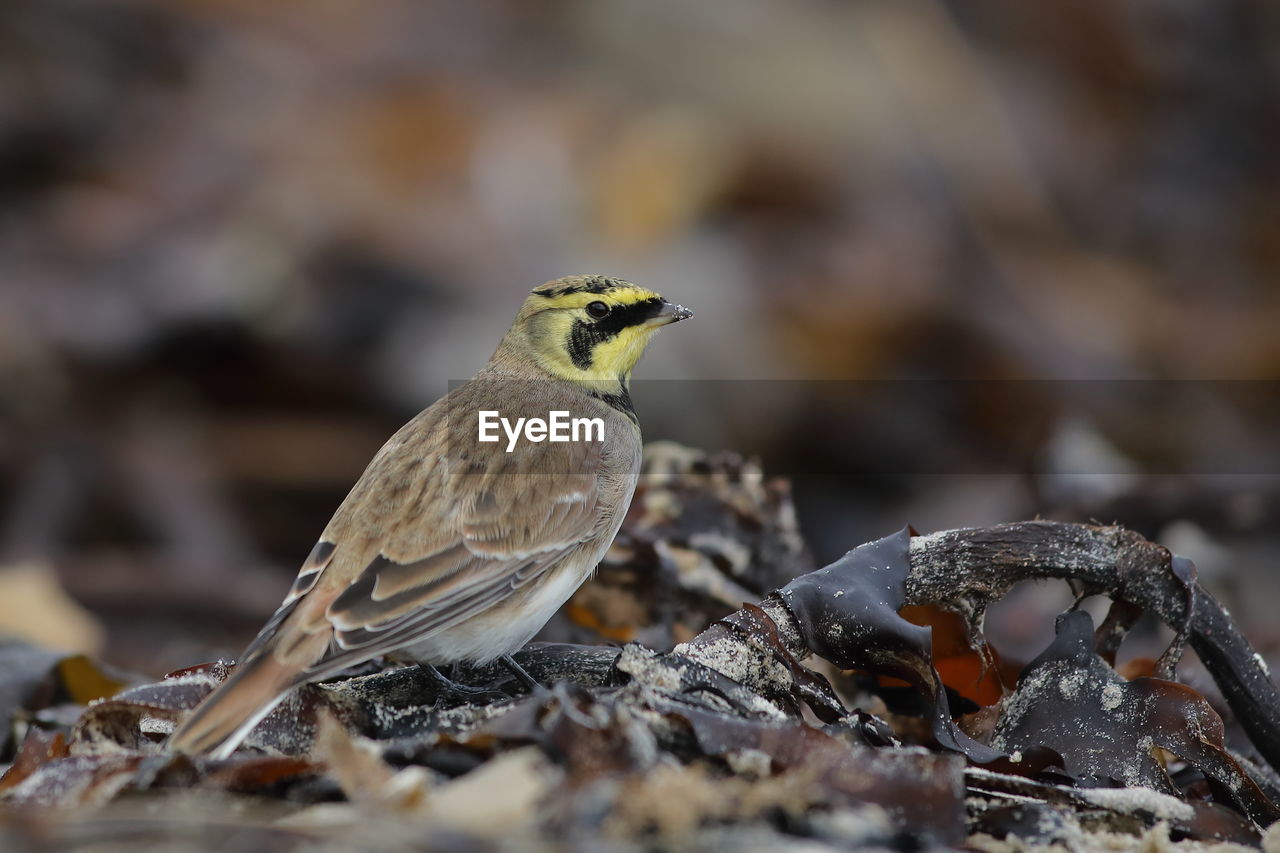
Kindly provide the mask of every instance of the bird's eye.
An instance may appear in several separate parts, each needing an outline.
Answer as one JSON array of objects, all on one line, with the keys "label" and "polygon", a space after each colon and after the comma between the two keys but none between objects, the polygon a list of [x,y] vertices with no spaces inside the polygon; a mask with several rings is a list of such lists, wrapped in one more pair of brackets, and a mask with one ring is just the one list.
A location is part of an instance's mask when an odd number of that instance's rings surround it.
[{"label": "bird's eye", "polygon": [[597,320],[606,317],[610,313],[611,309],[609,305],[601,301],[595,301],[590,303],[586,306],[586,310],[590,317]]}]

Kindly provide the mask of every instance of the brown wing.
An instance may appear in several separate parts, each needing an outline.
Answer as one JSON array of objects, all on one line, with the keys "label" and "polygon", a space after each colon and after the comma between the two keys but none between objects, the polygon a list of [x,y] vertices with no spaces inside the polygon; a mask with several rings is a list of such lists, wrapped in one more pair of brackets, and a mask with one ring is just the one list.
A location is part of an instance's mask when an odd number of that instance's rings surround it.
[{"label": "brown wing", "polygon": [[[295,583],[294,590],[251,648],[251,652],[270,646],[279,660],[299,659],[308,679],[399,648],[484,611],[533,580],[598,533],[610,522],[599,501],[600,442],[526,442],[517,453],[505,453],[505,443],[478,443],[471,431],[458,429],[445,452],[415,452],[437,447],[429,439],[444,427],[430,409],[401,430],[375,458],[334,517]],[[315,641],[329,634],[328,650],[316,661]]]}]

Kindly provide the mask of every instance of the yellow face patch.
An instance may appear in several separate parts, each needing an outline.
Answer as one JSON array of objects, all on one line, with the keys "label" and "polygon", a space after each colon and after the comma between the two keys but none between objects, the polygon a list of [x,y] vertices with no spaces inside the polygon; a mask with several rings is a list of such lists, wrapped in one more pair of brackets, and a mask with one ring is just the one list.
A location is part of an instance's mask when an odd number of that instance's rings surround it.
[{"label": "yellow face patch", "polygon": [[549,283],[534,290],[526,302],[523,315],[530,328],[530,338],[545,367],[557,376],[576,379],[624,381],[642,354],[652,333],[661,324],[653,322],[667,304],[657,293],[627,282],[602,276],[578,276]]}]

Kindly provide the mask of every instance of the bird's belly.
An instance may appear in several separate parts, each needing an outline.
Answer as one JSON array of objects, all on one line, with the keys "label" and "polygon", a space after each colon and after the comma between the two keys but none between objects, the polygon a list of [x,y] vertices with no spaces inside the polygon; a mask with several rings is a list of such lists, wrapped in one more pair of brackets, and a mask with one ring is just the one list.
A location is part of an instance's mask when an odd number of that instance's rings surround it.
[{"label": "bird's belly", "polygon": [[442,665],[456,662],[485,663],[523,647],[570,597],[595,568],[603,554],[599,554],[592,552],[576,554],[550,569],[524,596],[514,595],[487,609],[406,648],[406,652],[415,660],[436,665]]}]

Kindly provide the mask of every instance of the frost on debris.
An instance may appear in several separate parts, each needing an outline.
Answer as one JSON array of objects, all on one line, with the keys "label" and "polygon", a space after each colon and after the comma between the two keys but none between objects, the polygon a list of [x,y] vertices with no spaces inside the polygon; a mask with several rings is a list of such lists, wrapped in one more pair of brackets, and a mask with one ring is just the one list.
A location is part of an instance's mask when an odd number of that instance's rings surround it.
[{"label": "frost on debris", "polygon": [[[1153,610],[1199,651],[1234,707],[1257,711],[1242,722],[1264,760],[1279,741],[1262,662],[1194,580],[1194,570],[1127,530],[1036,522],[913,537],[908,530],[859,547],[824,569],[776,578],[804,559],[785,497],[742,461],[674,451],[654,457],[648,490],[591,599],[568,617],[574,627],[609,632],[623,645],[553,643],[528,646],[516,658],[545,688],[530,694],[499,664],[461,668],[453,675],[479,692],[460,692],[413,666],[371,667],[294,691],[228,760],[172,756],[163,749],[167,732],[231,671],[222,662],[191,668],[164,680],[88,695],[82,666],[61,667],[56,656],[20,653],[10,673],[23,698],[8,714],[0,807],[23,812],[21,824],[0,824],[0,843],[15,831],[49,832],[61,813],[133,820],[140,804],[163,837],[149,850],[198,845],[208,820],[232,821],[261,847],[323,834],[338,848],[360,846],[372,825],[391,848],[497,843],[514,835],[531,844],[707,846],[917,849],[966,845],[979,849],[1084,848],[1138,836],[1167,845],[1183,839],[1256,845],[1279,814],[1272,771],[1226,750],[1223,720],[1199,693],[1170,679],[1122,679],[1109,664],[1124,633],[1145,608]],[[1002,684],[978,629],[984,607],[1019,577],[1080,575],[1117,602],[1100,630],[1083,611],[1060,616],[1054,641],[1009,684]],[[729,607],[725,598],[745,594],[756,600]]]}]

